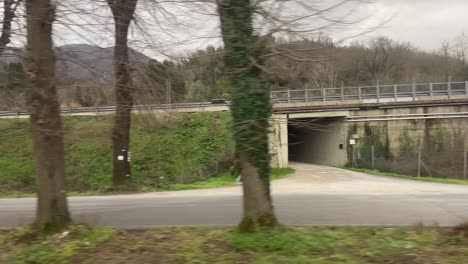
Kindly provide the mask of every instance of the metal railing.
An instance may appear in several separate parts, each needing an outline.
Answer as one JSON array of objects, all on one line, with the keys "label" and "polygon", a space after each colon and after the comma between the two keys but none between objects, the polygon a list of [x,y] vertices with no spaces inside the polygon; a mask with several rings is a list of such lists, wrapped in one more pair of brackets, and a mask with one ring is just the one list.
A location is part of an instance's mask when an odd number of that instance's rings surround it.
[{"label": "metal railing", "polygon": [[456,96],[464,96],[468,99],[468,81],[463,82],[427,83],[396,84],[390,85],[361,86],[351,87],[327,88],[296,90],[271,91],[271,95],[273,103],[279,103],[283,104],[292,103],[327,102],[349,103],[349,101],[354,101],[365,104],[370,103],[399,102],[412,101],[416,101],[423,96],[425,100],[440,99],[440,96],[444,96],[449,100]]},{"label": "metal railing", "polygon": [[[152,105],[137,105],[132,107],[132,111],[138,112],[153,111],[165,111],[185,109],[194,109],[209,110],[210,108],[221,107],[230,107],[230,101],[226,101],[221,103],[204,102],[196,103],[176,103],[172,104]],[[116,111],[116,106],[96,106],[94,107],[61,108],[60,112],[64,115],[89,114],[99,114],[112,113]],[[24,110],[17,110],[15,111],[0,111],[0,117],[15,117],[28,116],[28,112]]]},{"label": "metal railing", "polygon": [[[463,96],[468,99],[468,81],[461,82],[429,83],[396,84],[388,85],[363,86],[296,90],[291,90],[271,91],[272,104],[283,104],[306,103],[320,102],[325,103],[357,103],[366,104],[392,102],[407,102],[416,101],[421,98],[425,100],[441,100],[441,96],[449,100],[455,97],[459,98]],[[185,109],[197,109],[208,110],[211,108],[223,106],[230,107],[230,101],[215,102],[180,103],[156,105],[138,105],[133,107],[131,111],[157,111]],[[61,114],[97,114],[112,113],[116,111],[116,106],[97,106],[93,107],[61,108]],[[19,117],[28,115],[27,111],[23,110],[15,110],[13,111],[0,111],[0,117]]]}]

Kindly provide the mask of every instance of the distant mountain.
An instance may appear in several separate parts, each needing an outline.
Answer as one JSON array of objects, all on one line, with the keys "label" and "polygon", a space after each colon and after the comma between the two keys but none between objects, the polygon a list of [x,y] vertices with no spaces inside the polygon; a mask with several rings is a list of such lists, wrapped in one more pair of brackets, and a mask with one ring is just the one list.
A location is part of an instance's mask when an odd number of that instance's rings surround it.
[{"label": "distant mountain", "polygon": [[[112,80],[113,72],[114,47],[104,48],[92,45],[84,44],[70,44],[56,47],[57,69],[57,76],[63,81],[67,83],[72,82],[88,82],[92,83],[99,82],[105,82]],[[16,48],[8,48],[0,57],[0,71],[5,69],[8,64],[21,61],[24,50]],[[130,60],[133,66],[145,65],[152,59],[143,54],[130,48]]]}]

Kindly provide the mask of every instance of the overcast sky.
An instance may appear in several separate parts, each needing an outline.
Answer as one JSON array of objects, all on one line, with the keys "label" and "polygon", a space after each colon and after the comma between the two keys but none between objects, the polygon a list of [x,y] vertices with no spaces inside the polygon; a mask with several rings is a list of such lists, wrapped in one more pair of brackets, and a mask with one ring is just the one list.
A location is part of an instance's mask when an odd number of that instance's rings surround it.
[{"label": "overcast sky", "polygon": [[[356,12],[356,16],[367,17],[363,22],[352,26],[335,29],[325,33],[330,35],[335,39],[339,39],[361,33],[373,28],[381,23],[386,22],[383,26],[377,28],[374,32],[355,38],[361,40],[373,37],[377,35],[384,35],[396,40],[410,42],[416,47],[429,51],[433,51],[439,49],[443,40],[452,41],[455,37],[463,32],[468,32],[468,0],[374,0],[374,3],[361,5]],[[202,41],[190,47],[200,48],[207,44],[208,41]],[[332,2],[335,0],[327,0],[321,2]],[[213,32],[213,23],[209,29]],[[349,5],[344,7],[349,9]]]},{"label": "overcast sky", "polygon": [[[410,42],[416,47],[429,51],[437,50],[445,39],[450,41],[464,31],[468,33],[468,0],[374,0],[374,3],[357,5],[353,3],[349,3],[326,14],[329,18],[338,19],[346,16],[350,19],[364,19],[359,23],[346,26],[339,26],[327,28],[324,33],[337,40],[362,33],[379,25],[383,22],[388,21],[384,25],[363,36],[359,36],[353,40],[363,40],[379,35],[384,35],[396,40]],[[156,9],[150,12],[151,7],[140,5],[140,10],[146,12],[146,16],[139,16],[140,31],[134,29],[131,39],[134,48],[152,57],[159,59],[164,58],[163,54],[177,54],[186,53],[190,50],[205,48],[208,44],[220,45],[218,19],[215,15],[204,16],[183,4],[175,7],[172,2],[166,10],[172,11],[176,10],[177,15],[172,18],[177,20],[178,27],[173,23],[163,23],[159,20],[172,17]],[[113,32],[112,19],[109,18],[110,12],[105,4],[99,8],[82,0],[83,4],[90,14],[100,13],[104,18],[94,19],[97,23],[89,23],[88,19],[81,17],[73,22],[80,21],[82,25],[70,26],[56,26],[59,33],[54,34],[58,45],[83,42],[103,46],[110,46],[113,42]],[[286,16],[300,16],[312,12],[292,6],[276,8]],[[343,0],[322,0],[313,2],[318,7],[324,8]],[[317,19],[303,23],[309,27],[320,26],[322,22]],[[306,3],[312,3],[313,0],[302,0]],[[67,22],[67,16],[60,20]],[[353,10],[351,14],[347,14],[348,10]]]},{"label": "overcast sky", "polygon": [[452,40],[463,31],[468,32],[468,0],[377,0],[376,3],[369,6],[369,12],[375,14],[373,20],[383,19],[394,13],[393,19],[388,22],[385,27],[370,35],[386,35],[393,39],[411,42],[417,47],[427,50],[434,50],[439,48],[443,40]]}]

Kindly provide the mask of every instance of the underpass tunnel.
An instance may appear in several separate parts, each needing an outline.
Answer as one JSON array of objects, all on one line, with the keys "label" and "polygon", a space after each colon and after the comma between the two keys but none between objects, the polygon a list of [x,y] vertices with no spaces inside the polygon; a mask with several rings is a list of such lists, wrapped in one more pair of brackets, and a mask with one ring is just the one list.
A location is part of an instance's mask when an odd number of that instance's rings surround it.
[{"label": "underpass tunnel", "polygon": [[347,136],[344,117],[327,117],[325,118],[301,118],[288,120],[288,143],[289,161],[293,161],[298,162],[330,166],[344,166],[348,163],[347,156],[347,145],[346,147]]}]

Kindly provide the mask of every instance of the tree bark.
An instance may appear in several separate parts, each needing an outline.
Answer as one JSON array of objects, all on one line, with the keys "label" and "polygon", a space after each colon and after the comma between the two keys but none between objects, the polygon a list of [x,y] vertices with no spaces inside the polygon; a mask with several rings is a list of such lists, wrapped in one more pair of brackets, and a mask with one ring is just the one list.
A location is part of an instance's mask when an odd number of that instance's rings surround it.
[{"label": "tree bark", "polygon": [[253,14],[254,8],[251,0],[218,0],[218,11],[220,16],[222,35],[226,50],[225,57],[225,67],[232,89],[232,102],[231,111],[233,118],[233,128],[236,147],[236,155],[238,159],[243,181],[243,198],[244,216],[239,226],[241,232],[253,232],[261,228],[275,228],[278,223],[274,211],[270,191],[270,161],[268,145],[269,121],[271,114],[271,106],[269,90],[259,67],[261,63],[260,56],[263,51],[262,42],[253,32]]},{"label": "tree bark", "polygon": [[63,132],[55,80],[55,58],[52,37],[52,27],[55,17],[55,5],[49,0],[28,0],[26,4],[27,24],[27,56],[25,66],[26,75],[29,82],[26,94],[26,98],[29,109],[36,169],[38,180],[38,192],[36,221],[37,227],[48,229],[60,228],[69,223],[70,219],[67,202],[65,184]]},{"label": "tree bark", "polygon": [[134,16],[137,0],[107,0],[114,16],[115,28],[114,71],[115,76],[116,112],[113,133],[113,184],[114,188],[130,184],[131,176],[131,171],[130,162],[128,156],[130,149],[131,110],[133,106],[132,83],[129,66],[128,43],[128,36],[129,26]]}]

